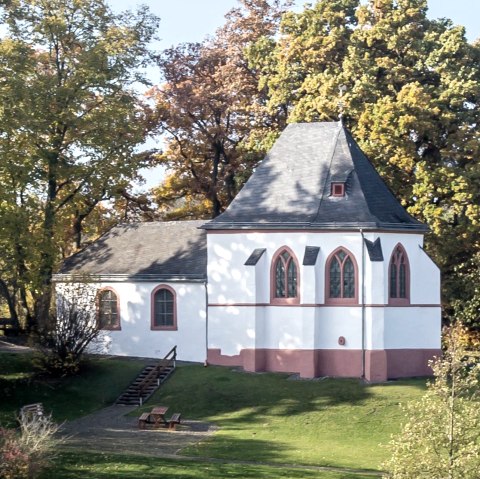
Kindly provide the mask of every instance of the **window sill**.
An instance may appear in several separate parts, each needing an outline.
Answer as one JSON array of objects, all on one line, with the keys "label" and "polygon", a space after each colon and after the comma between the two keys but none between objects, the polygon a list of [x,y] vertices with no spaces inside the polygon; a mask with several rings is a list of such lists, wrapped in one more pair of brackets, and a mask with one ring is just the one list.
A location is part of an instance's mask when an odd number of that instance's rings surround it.
[{"label": "window sill", "polygon": [[272,305],[296,305],[300,304],[300,300],[299,296],[294,298],[271,298],[270,303]]},{"label": "window sill", "polygon": [[328,298],[324,301],[326,305],[347,305],[345,306],[352,305],[357,305],[358,303],[358,299],[356,298]]},{"label": "window sill", "polygon": [[407,298],[390,298],[388,302],[388,305],[391,306],[410,306],[410,300]]}]

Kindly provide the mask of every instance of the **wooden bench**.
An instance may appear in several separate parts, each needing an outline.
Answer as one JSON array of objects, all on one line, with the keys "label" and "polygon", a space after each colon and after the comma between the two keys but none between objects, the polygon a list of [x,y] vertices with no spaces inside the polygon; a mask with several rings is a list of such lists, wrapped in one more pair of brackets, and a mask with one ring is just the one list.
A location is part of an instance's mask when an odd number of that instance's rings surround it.
[{"label": "wooden bench", "polygon": [[18,332],[16,325],[13,321],[12,319],[6,318],[0,318],[0,330],[3,330],[4,334],[4,335],[8,335],[10,333],[15,334],[19,333]]},{"label": "wooden bench", "polygon": [[20,418],[21,422],[31,421],[35,419],[44,417],[45,413],[44,414],[43,403],[33,403],[35,404],[24,405],[20,410]]},{"label": "wooden bench", "polygon": [[139,417],[138,422],[138,428],[141,429],[146,429],[148,423],[149,425],[150,421],[150,414],[148,413],[144,413]]},{"label": "wooden bench", "polygon": [[168,421],[168,429],[173,430],[175,430],[177,424],[180,424],[181,416],[181,414],[179,413],[175,413],[174,412]]}]

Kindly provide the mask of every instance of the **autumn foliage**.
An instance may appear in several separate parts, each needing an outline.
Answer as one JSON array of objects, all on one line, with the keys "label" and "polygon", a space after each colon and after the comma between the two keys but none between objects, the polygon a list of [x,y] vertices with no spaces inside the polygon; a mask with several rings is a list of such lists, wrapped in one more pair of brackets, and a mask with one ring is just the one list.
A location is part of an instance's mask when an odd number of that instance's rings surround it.
[{"label": "autumn foliage", "polygon": [[[18,315],[33,327],[36,317],[46,317],[52,275],[61,259],[67,257],[119,221],[216,217],[228,206],[287,122],[337,121],[342,110],[344,122],[392,190],[409,212],[431,227],[424,247],[441,269],[445,319],[456,317],[475,327],[480,327],[480,142],[480,44],[467,41],[464,28],[446,19],[429,19],[427,0],[319,0],[292,12],[288,0],[243,0],[227,14],[224,25],[200,43],[176,45],[156,55],[147,46],[157,32],[158,20],[145,9],[114,16],[104,0],[56,0],[48,2],[23,0],[2,3],[1,12],[4,29],[0,43],[0,105],[0,182],[0,248],[0,290],[12,317]],[[140,179],[143,166],[164,165],[166,178],[149,194],[134,194],[132,184]],[[136,87],[148,84],[140,68],[154,61],[162,80],[143,97]],[[150,133],[164,139],[162,153],[138,150]]]}]

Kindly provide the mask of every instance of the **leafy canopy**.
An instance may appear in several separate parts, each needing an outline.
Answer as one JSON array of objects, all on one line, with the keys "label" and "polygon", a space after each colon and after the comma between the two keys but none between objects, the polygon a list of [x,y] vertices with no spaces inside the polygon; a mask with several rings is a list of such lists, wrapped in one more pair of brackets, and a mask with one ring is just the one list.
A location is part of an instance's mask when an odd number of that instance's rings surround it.
[{"label": "leafy canopy", "polygon": [[5,227],[0,234],[0,242],[7,253],[0,263],[0,273],[8,284],[11,295],[16,296],[18,285],[24,309],[28,310],[33,300],[37,316],[45,316],[50,294],[51,275],[59,258],[82,244],[82,224],[100,202],[118,197],[138,175],[138,169],[152,162],[148,154],[137,154],[136,147],[143,143],[152,126],[150,111],[135,89],[139,82],[146,82],[141,69],[152,59],[148,45],[158,25],[158,20],[143,7],[135,13],[113,15],[104,0],[14,0],[3,3],[0,11],[5,32],[0,41],[0,175],[3,187],[0,193],[0,220]]}]

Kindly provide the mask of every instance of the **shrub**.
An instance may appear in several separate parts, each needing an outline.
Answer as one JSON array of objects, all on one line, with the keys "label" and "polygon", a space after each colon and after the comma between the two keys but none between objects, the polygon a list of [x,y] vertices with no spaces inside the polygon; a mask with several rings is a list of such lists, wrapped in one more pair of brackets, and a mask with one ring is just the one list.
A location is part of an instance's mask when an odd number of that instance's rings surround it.
[{"label": "shrub", "polygon": [[392,439],[390,446],[393,457],[383,465],[388,472],[387,477],[393,479],[478,479],[480,466],[480,362],[478,357],[470,354],[465,348],[465,328],[458,324],[444,332],[445,352],[443,358],[438,358],[431,363],[435,379],[428,384],[427,392],[421,400],[407,405],[405,409],[407,419],[401,432]]},{"label": "shrub", "polygon": [[78,371],[83,356],[86,351],[95,352],[102,342],[103,332],[97,328],[94,293],[87,283],[72,283],[57,296],[56,310],[52,313],[48,324],[42,329],[38,331],[35,338],[37,347],[36,364],[40,369],[57,376],[63,376],[73,374]]},{"label": "shrub", "polygon": [[19,418],[20,426],[19,430],[0,428],[0,477],[4,479],[33,479],[37,477],[43,469],[47,467],[55,456],[56,449],[61,440],[55,436],[58,430],[59,426],[52,421],[51,416],[42,416],[36,415],[32,417],[23,417]]}]

